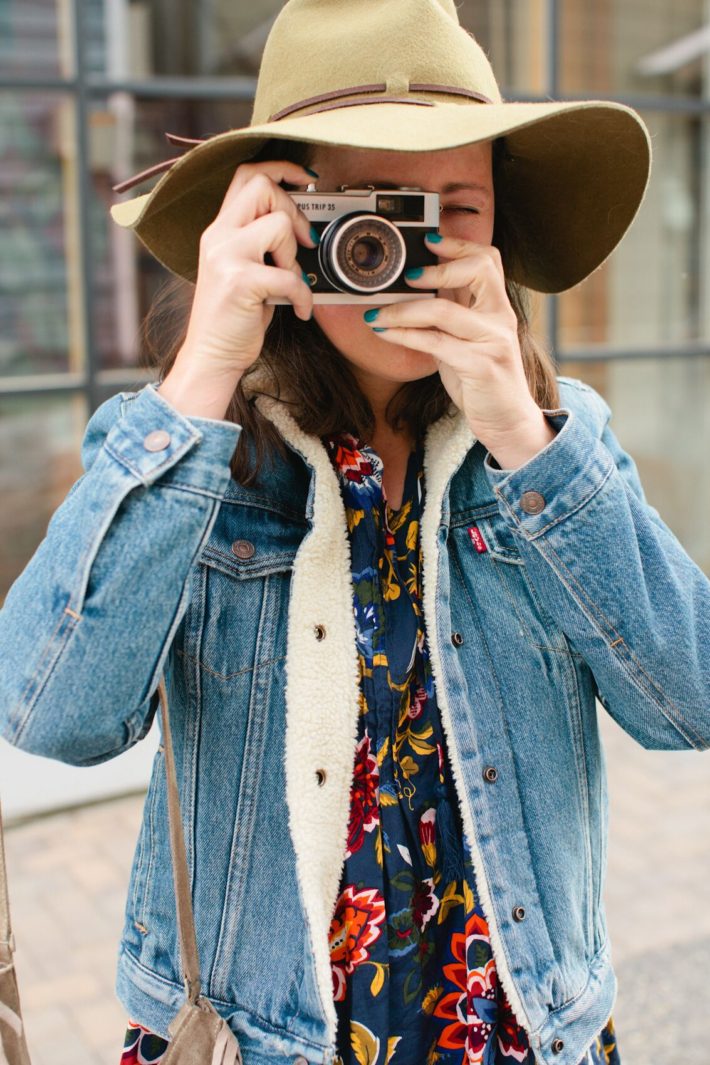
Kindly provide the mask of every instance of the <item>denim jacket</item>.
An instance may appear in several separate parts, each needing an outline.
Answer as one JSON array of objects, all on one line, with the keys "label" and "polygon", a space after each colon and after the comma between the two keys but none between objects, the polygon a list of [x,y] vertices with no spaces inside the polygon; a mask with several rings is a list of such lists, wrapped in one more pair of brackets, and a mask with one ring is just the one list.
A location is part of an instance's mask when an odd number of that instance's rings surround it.
[{"label": "denim jacket", "polygon": [[[181,415],[150,384],[106,401],[90,420],[82,447],[83,473],[52,517],[45,538],[7,596],[0,618],[0,733],[23,750],[77,765],[93,765],[122,753],[146,735],[156,712],[159,675],[166,674],[204,990],[239,1038],[245,1065],[287,1060],[330,1065],[336,1043],[328,937],[346,846],[359,691],[347,525],[337,478],[321,440],[300,430],[282,402],[261,395],[256,402],[287,442],[287,458],[277,457],[251,488],[236,483],[228,465],[242,427],[223,421]],[[603,904],[608,802],[595,699],[642,747],[705,750],[710,744],[710,582],[645,498],[635,464],[609,428],[610,408],[596,391],[577,379],[559,376],[560,408],[545,411],[557,435],[519,469],[500,470],[459,413],[432,424],[425,440],[426,503],[421,523],[424,615],[438,700],[460,807],[501,983],[540,1064],[576,1065],[613,1010],[616,988]],[[131,1016],[163,1036],[184,998],[168,838],[164,754],[157,750],[130,877],[117,971],[116,992]]]}]

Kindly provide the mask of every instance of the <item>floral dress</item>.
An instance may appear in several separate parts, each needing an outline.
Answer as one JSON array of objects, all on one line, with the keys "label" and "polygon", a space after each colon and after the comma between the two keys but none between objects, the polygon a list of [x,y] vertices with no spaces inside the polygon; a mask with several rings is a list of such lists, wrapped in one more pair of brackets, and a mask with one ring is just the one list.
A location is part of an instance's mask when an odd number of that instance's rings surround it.
[{"label": "floral dress", "polygon": [[[341,485],[351,545],[353,594],[360,673],[360,709],[345,863],[329,936],[334,1001],[338,1020],[336,1065],[534,1065],[534,1055],[498,981],[487,923],[480,905],[471,853],[466,843],[436,701],[422,613],[419,523],[423,505],[424,483],[421,446],[410,453],[400,510],[391,510],[382,486],[382,462],[373,449],[347,433],[323,438]],[[129,1019],[120,1065],[158,1065],[168,1042]],[[579,1065],[621,1065],[611,1016]]]}]

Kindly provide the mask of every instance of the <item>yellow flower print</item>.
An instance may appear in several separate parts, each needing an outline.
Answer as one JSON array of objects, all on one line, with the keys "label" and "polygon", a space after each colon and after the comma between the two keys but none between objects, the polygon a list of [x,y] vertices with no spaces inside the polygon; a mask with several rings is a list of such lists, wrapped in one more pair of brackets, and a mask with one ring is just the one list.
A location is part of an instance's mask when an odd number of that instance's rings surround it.
[{"label": "yellow flower print", "polygon": [[350,1041],[356,1059],[359,1065],[377,1065],[380,1047],[380,1040],[368,1027],[351,1019],[350,1024]]}]

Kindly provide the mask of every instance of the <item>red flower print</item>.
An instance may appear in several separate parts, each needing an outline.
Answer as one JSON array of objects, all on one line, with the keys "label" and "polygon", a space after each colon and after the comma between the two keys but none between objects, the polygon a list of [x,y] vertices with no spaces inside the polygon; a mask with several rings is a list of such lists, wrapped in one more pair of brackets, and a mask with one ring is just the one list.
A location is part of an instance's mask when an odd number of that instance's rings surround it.
[{"label": "red flower print", "polygon": [[412,898],[412,913],[413,919],[421,933],[430,920],[437,912],[439,908],[439,900],[434,891],[433,877],[418,882],[414,890]]},{"label": "red flower print", "polygon": [[376,758],[371,750],[370,736],[365,732],[357,747],[351,792],[351,800],[348,831],[346,858],[350,857],[360,849],[364,840],[364,833],[373,831],[379,822],[379,769]]},{"label": "red flower print", "polygon": [[410,719],[415,720],[420,717],[424,709],[426,701],[426,691],[422,686],[418,686],[412,698],[408,708],[408,715]]},{"label": "red flower print", "polygon": [[484,917],[474,912],[469,915],[466,925],[466,942],[467,952],[469,952],[471,945],[474,940],[480,940],[489,943],[490,939],[489,927]]},{"label": "red flower print", "polygon": [[466,934],[454,933],[451,940],[451,951],[455,962],[443,966],[443,977],[457,989],[442,995],[435,1006],[434,1015],[450,1022],[446,1025],[439,1036],[438,1045],[444,1049],[465,1050],[466,1065],[479,1065],[484,1059],[487,1044],[497,1022],[498,1006],[498,981],[495,960],[491,957],[483,968],[467,969],[467,954],[469,945],[476,939],[487,939],[488,925],[482,917],[474,913],[469,918],[466,924]]},{"label": "red flower print", "polygon": [[499,1004],[497,1028],[498,1040],[498,1046],[503,1054],[520,1062],[524,1061],[528,1052],[529,1044],[525,1030],[518,1023],[508,1001],[506,994],[501,988],[499,992]]},{"label": "red flower print", "polygon": [[436,807],[429,807],[421,817],[419,823],[419,838],[423,854],[428,865],[433,869],[436,859],[436,833],[435,829]]},{"label": "red flower print", "polygon": [[335,462],[348,480],[358,483],[362,483],[365,476],[371,476],[373,472],[372,462],[361,453],[359,442],[353,434],[343,433],[338,435],[334,435],[329,438],[331,445],[335,453]]},{"label": "red flower print", "polygon": [[438,762],[439,772],[441,776],[443,774],[444,764],[444,756],[443,747],[441,743],[437,741]]},{"label": "red flower print", "polygon": [[368,947],[380,937],[382,930],[380,926],[386,917],[384,897],[374,888],[357,891],[354,885],[348,885],[340,895],[330,926],[329,939],[334,1001],[342,1001],[346,997],[347,977],[361,964],[369,958]]}]

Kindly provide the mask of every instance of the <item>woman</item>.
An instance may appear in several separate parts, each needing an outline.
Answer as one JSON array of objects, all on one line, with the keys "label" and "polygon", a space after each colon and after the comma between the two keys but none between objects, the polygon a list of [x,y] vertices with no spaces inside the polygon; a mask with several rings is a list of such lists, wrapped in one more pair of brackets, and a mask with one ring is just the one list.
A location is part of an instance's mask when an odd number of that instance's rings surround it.
[{"label": "woman", "polygon": [[[637,118],[617,105],[502,105],[488,64],[446,0],[351,4],[290,0],[275,23],[264,53],[252,125],[196,146],[145,196],[115,211],[173,271],[195,282],[184,338],[163,360],[158,385],[109,399],[93,416],[83,444],[84,474],[54,516],[46,539],[11,590],[1,617],[3,736],[20,747],[80,765],[109,759],[145,736],[155,714],[159,676],[166,672],[204,991],[238,1037],[245,1062],[518,1062],[619,1062],[611,1013],[616,990],[602,900],[606,839],[606,789],[595,698],[645,747],[705,749],[710,743],[710,583],[645,499],[634,464],[609,429],[610,409],[591,387],[555,373],[528,333],[520,285],[553,292],[577,282],[609,254],[637,210],[647,177],[647,139]],[[441,194],[440,230],[423,243],[438,258],[408,285],[435,297],[328,304],[314,299],[296,257],[318,243],[293,195],[314,180],[321,191],[366,184],[417,187]],[[116,989],[130,1016],[123,1062],[159,1061],[182,997],[161,747],[156,756],[128,891]]]}]

